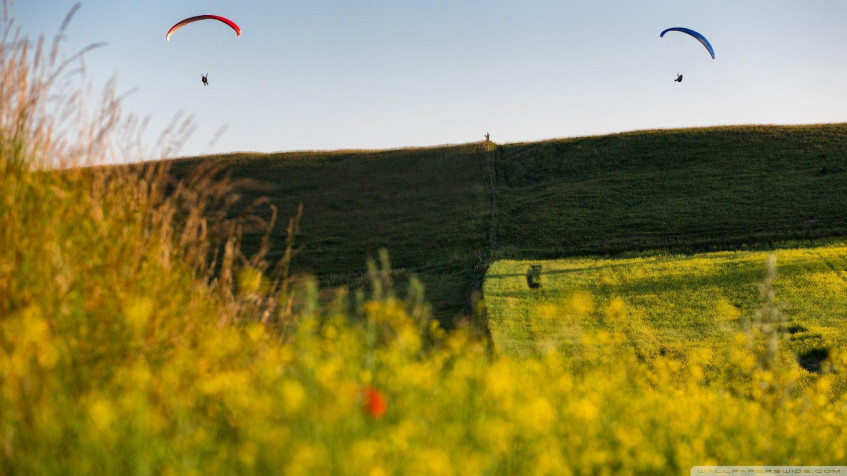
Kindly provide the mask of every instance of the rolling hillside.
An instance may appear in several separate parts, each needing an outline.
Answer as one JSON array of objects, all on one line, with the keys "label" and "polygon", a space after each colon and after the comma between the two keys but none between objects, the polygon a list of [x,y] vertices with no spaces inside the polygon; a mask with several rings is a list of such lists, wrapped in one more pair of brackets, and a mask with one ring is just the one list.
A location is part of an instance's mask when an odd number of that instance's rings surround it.
[{"label": "rolling hillside", "polygon": [[[293,260],[295,269],[316,273],[324,285],[361,285],[366,258],[385,246],[399,275],[412,272],[421,278],[438,317],[447,323],[465,310],[469,291],[479,286],[480,276],[474,272],[478,250],[487,262],[498,258],[533,259],[657,249],[684,251],[766,246],[774,242],[847,235],[847,124],[804,126],[747,126],[635,132],[601,136],[493,146],[489,150],[481,143],[430,148],[371,151],[305,152],[273,154],[240,154],[175,160],[174,169],[179,176],[199,161],[222,161],[234,178],[252,178],[265,185],[243,191],[246,200],[266,194],[278,208],[283,219],[294,214],[299,203],[305,205],[299,240],[303,251]],[[495,192],[494,227],[492,221],[491,175]],[[255,247],[256,237],[247,237],[244,244]],[[489,245],[493,229],[494,251]]]},{"label": "rolling hillside", "polygon": [[[438,148],[380,151],[293,153],[264,155],[252,154],[181,160],[174,163],[177,174],[182,174],[199,160],[226,161],[226,169],[235,179],[246,178],[258,180],[261,186],[243,190],[243,204],[266,194],[277,207],[281,219],[276,231],[280,243],[269,256],[273,259],[282,255],[287,218],[296,214],[298,205],[302,203],[304,209],[297,240],[300,251],[293,260],[293,270],[317,274],[323,286],[359,286],[365,283],[366,259],[377,257],[380,248],[388,249],[397,281],[403,283],[409,272],[416,274],[426,286],[426,294],[437,315],[445,321],[461,311],[472,284],[478,251],[487,249],[490,214],[488,188],[485,182],[485,154],[479,143]],[[257,245],[259,236],[245,236],[245,247],[248,251]]]},{"label": "rolling hillside", "polygon": [[501,257],[528,258],[572,256],[588,253],[610,253],[642,249],[718,249],[789,239],[842,235],[847,229],[847,209],[841,205],[847,196],[847,124],[790,127],[761,126],[649,131],[498,147],[496,159],[498,204],[497,240]]}]

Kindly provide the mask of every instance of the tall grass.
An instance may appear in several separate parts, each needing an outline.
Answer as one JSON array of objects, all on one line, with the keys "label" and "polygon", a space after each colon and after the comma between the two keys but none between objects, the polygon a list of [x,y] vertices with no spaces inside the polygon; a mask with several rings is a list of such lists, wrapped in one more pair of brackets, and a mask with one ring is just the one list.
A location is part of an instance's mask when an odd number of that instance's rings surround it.
[{"label": "tall grass", "polygon": [[[254,217],[237,219],[220,210],[235,201],[230,184],[208,169],[181,183],[171,183],[161,164],[117,168],[69,167],[100,162],[120,147],[121,125],[117,107],[110,99],[92,122],[78,121],[87,131],[70,141],[56,125],[52,95],[56,69],[40,70],[45,53],[9,31],[13,24],[5,20],[0,58],[2,92],[0,142],[0,474],[270,474],[453,474],[569,474],[678,472],[703,463],[845,464],[847,441],[843,424],[847,403],[843,391],[833,387],[847,364],[843,356],[831,355],[827,372],[799,393],[761,392],[761,382],[790,382],[791,375],[755,367],[755,354],[743,346],[728,359],[703,352],[682,362],[669,357],[645,362],[626,344],[570,355],[550,352],[528,361],[490,355],[487,345],[460,329],[446,333],[431,317],[417,286],[411,284],[406,299],[398,298],[385,257],[370,267],[371,289],[352,298],[341,292],[321,301],[314,280],[267,280],[271,264],[262,255],[246,256],[239,251],[239,229],[263,223]],[[598,333],[586,339],[587,350],[602,348],[591,343],[623,342],[619,333]],[[298,222],[289,225],[288,257]],[[58,162],[64,170],[45,170]]]}]

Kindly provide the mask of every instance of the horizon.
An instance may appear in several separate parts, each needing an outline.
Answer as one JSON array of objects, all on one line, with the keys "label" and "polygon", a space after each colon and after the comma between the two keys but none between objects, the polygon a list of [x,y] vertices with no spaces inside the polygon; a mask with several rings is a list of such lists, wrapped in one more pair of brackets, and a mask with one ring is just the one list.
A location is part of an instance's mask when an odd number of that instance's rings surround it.
[{"label": "horizon", "polygon": [[[84,2],[68,26],[63,50],[70,53],[102,40],[109,44],[85,56],[87,75],[95,90],[115,75],[125,112],[151,121],[143,141],[153,144],[177,114],[196,117],[196,130],[176,156],[346,150],[382,150],[475,142],[488,132],[497,143],[520,143],[651,130],[752,125],[805,125],[847,122],[847,95],[841,86],[847,77],[837,45],[847,42],[847,32],[838,27],[847,16],[847,5],[832,0],[805,6],[787,1],[680,5],[667,1],[635,6],[619,0],[587,5],[549,5],[544,2],[436,2],[425,5],[377,0],[353,6],[336,0],[284,5],[253,1],[234,6],[221,0],[136,5],[93,0]],[[12,9],[24,35],[51,38],[76,1],[56,0],[51,8],[39,8],[33,3],[16,3]],[[235,20],[243,29],[240,38],[213,25],[192,24],[165,41],[165,31],[180,19],[199,14],[219,14]],[[213,47],[209,88],[201,84],[194,54],[211,38],[224,49]],[[687,26],[707,35],[717,54],[714,61],[697,41],[680,33],[659,37],[660,31],[673,26]],[[677,72],[685,74],[683,83],[672,82]]]},{"label": "horizon", "polygon": [[[818,127],[847,125],[847,121],[840,122],[803,123],[793,124],[765,123],[727,124],[700,126],[687,126],[663,128],[641,129],[626,130],[613,132],[572,136],[542,138],[534,140],[507,142],[498,142],[492,139],[491,143],[501,146],[516,146],[528,144],[595,138],[620,135],[647,133],[681,132],[695,130],[743,128],[787,128]],[[195,155],[183,155],[164,158],[160,160],[173,160],[199,158],[209,156],[223,156],[245,154],[271,155],[278,154],[319,153],[373,153],[410,150],[419,150],[458,147],[485,142],[485,139],[462,142],[377,148],[306,149],[284,150],[266,152],[245,150]]]}]

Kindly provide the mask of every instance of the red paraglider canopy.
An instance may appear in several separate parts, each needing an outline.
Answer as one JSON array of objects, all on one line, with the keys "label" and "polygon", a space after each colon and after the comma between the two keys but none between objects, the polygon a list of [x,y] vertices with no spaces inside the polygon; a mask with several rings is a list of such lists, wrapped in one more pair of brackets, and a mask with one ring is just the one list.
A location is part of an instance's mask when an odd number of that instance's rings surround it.
[{"label": "red paraglider canopy", "polygon": [[237,36],[241,36],[241,28],[234,22],[224,17],[215,15],[199,15],[181,20],[169,29],[166,35],[166,40],[169,40],[172,34],[177,30],[188,24],[198,21],[205,20],[216,20],[224,23],[231,27],[236,32]]}]

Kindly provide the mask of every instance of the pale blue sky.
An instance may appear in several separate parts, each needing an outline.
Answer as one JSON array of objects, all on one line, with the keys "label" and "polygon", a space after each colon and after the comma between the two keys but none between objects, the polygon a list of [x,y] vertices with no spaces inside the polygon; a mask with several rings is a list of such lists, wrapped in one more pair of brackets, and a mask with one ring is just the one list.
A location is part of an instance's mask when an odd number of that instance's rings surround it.
[{"label": "pale blue sky", "polygon": [[[477,141],[488,131],[496,142],[517,142],[643,129],[756,123],[787,124],[847,121],[847,1],[756,0],[676,1],[406,0],[229,0],[86,0],[68,28],[67,52],[104,40],[108,46],[88,54],[88,78],[99,84],[116,74],[120,91],[138,89],[125,100],[125,111],[152,118],[150,133],[162,130],[178,111],[196,115],[198,130],[182,149],[183,154],[223,152],[420,146]],[[30,36],[55,33],[74,0],[16,0],[15,9],[19,25]],[[221,50],[198,43],[187,27],[165,42],[166,30],[181,18],[201,14],[219,14],[239,23],[244,33],[238,38],[221,24],[207,27],[200,36]],[[708,36],[717,54],[714,61],[696,40],[678,33],[659,38],[659,32],[670,26],[687,26]],[[194,61],[211,62],[210,87],[203,87]],[[226,124],[228,129],[212,148],[209,140]],[[678,71],[685,75],[681,85],[672,81]],[[208,51],[218,52],[205,60]]]}]

